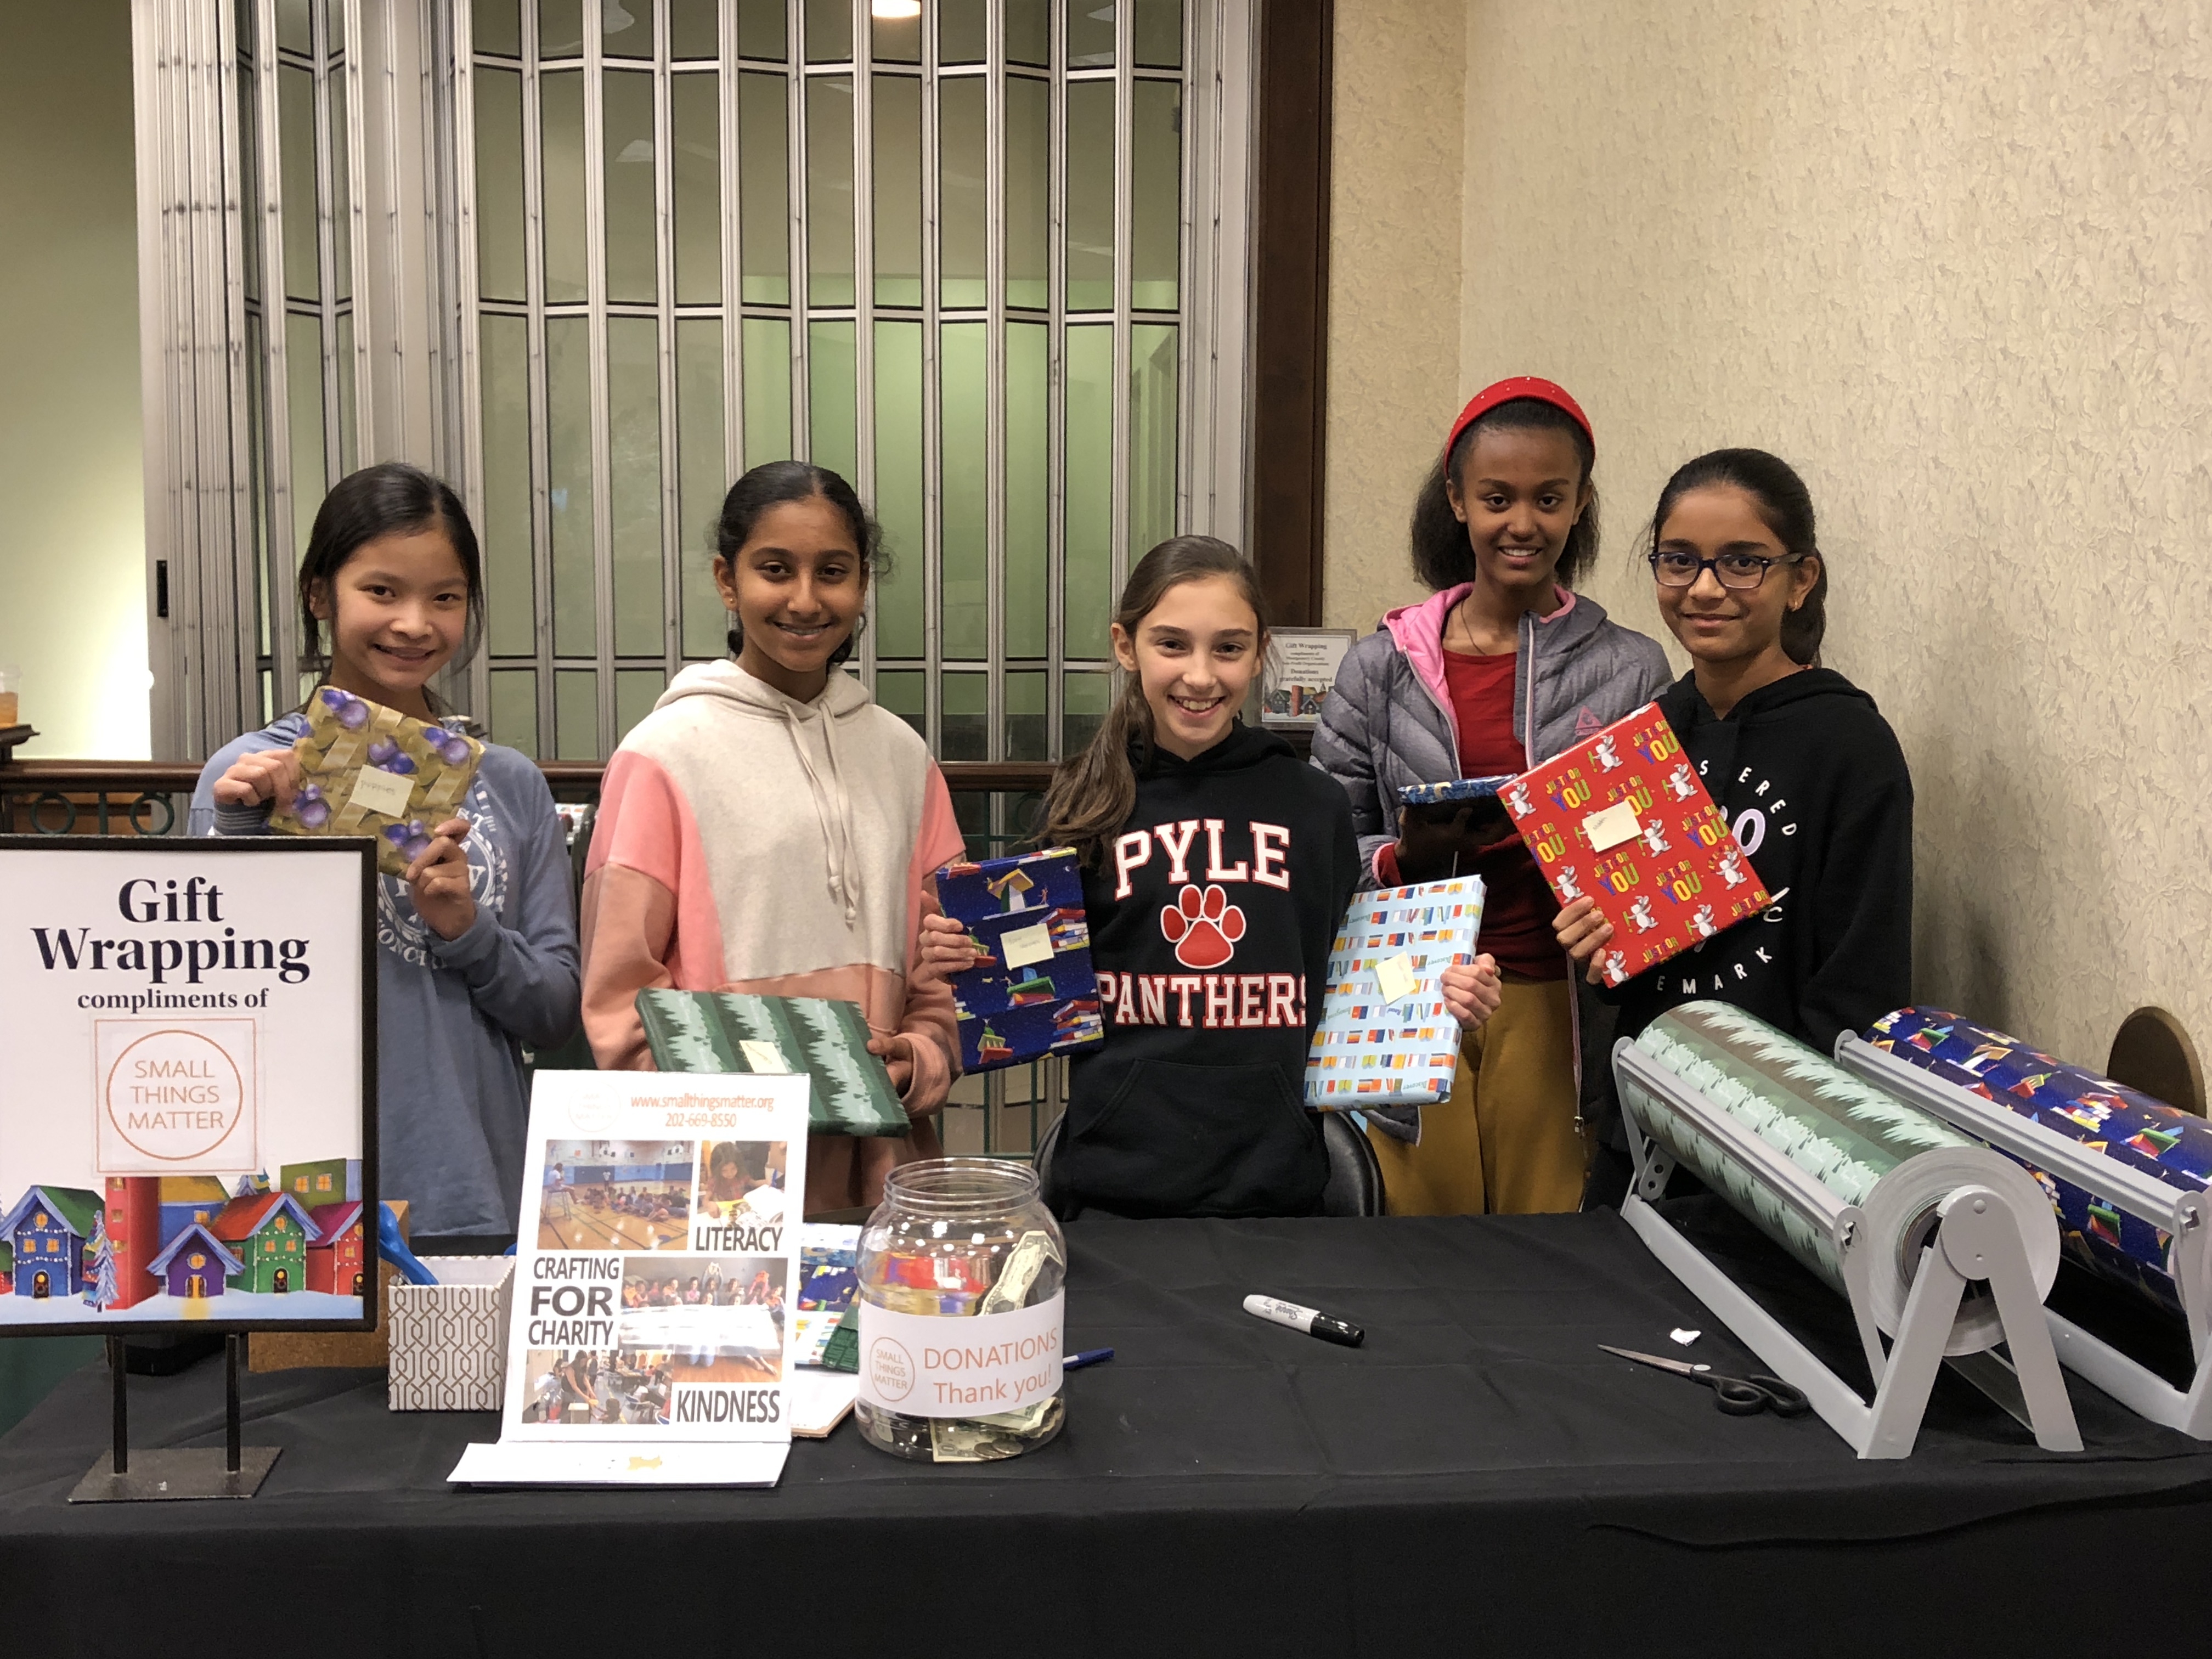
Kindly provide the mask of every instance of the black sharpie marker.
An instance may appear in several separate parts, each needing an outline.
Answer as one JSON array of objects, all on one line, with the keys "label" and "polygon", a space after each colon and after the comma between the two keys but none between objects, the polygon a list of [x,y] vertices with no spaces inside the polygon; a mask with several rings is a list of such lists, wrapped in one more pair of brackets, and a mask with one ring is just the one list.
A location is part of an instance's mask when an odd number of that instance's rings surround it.
[{"label": "black sharpie marker", "polygon": [[1247,1313],[1341,1346],[1358,1347],[1364,1342],[1364,1329],[1320,1313],[1315,1310],[1278,1299],[1255,1294],[1245,1297],[1242,1305]]}]

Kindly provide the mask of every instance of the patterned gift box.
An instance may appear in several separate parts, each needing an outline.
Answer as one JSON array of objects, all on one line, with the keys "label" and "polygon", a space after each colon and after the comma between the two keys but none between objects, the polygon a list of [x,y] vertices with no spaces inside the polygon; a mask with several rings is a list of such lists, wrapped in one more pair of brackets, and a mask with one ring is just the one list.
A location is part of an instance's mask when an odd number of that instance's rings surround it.
[{"label": "patterned gift box", "polygon": [[866,1136],[903,1136],[911,1126],[881,1058],[866,1051],[870,1034],[858,1004],[844,1000],[738,994],[647,989],[635,998],[656,1069],[665,1072],[711,1073],[802,1073],[810,1077],[809,1127],[811,1133]]},{"label": "patterned gift box", "polygon": [[1437,783],[1405,786],[1400,789],[1400,806],[1445,805],[1462,801],[1493,799],[1514,779],[1510,774],[1476,778],[1463,778]]},{"label": "patterned gift box", "polygon": [[1601,959],[1603,977],[1615,986],[1767,907],[1771,901],[1745,853],[1712,802],[1662,713],[1651,702],[1504,786],[1499,797],[1562,905],[1587,896],[1615,931]]},{"label": "patterned gift box", "polygon": [[[2212,1183],[2212,1124],[2099,1074],[2068,1065],[2019,1039],[1941,1009],[1911,1006],[1886,1015],[1865,1033],[1869,1043],[2182,1192],[2200,1193]],[[2139,1289],[2174,1312],[2182,1310],[2179,1293],[2166,1267],[2170,1237],[2146,1221],[2124,1213],[2107,1199],[2026,1164],[2058,1212],[2065,1247],[2082,1264]]]},{"label": "patterned gift box", "polygon": [[323,686],[306,706],[309,729],[292,746],[302,770],[302,785],[289,807],[271,812],[270,829],[292,835],[375,836],[380,869],[387,874],[402,875],[441,822],[453,816],[480,763],[483,745],[461,733],[418,720],[332,686]]},{"label": "patterned gift box", "polygon": [[1090,951],[1079,864],[1073,850],[1054,849],[1005,859],[948,865],[936,877],[939,901],[945,914],[966,925],[971,939],[986,953],[976,965],[953,978],[963,1071],[972,1073],[1002,1068],[1103,1040],[1103,1030]]},{"label": "patterned gift box", "polygon": [[390,1285],[388,1310],[390,1337],[388,1405],[392,1411],[495,1411],[501,1408],[515,1257],[422,1257],[440,1283],[422,1286],[398,1279]]},{"label": "patterned gift box", "polygon": [[1370,1106],[1434,1103],[1449,1095],[1459,1057],[1461,1030],[1443,1002],[1440,981],[1444,967],[1472,961],[1482,911],[1484,884],[1478,876],[1383,890],[1356,896],[1333,944],[1322,1012],[1310,1048],[1304,1089],[1305,1103],[1322,1109],[1346,1109]]}]

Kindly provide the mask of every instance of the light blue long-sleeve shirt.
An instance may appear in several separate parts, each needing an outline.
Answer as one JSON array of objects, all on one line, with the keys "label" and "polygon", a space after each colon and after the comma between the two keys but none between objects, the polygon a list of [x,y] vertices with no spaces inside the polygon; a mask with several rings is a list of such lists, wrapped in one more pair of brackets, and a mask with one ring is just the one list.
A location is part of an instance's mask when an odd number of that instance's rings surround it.
[{"label": "light blue long-sleeve shirt", "polygon": [[[388,875],[378,878],[379,1156],[381,1196],[408,1200],[414,1238],[514,1233],[518,1224],[527,1113],[522,1045],[550,1049],[574,1033],[580,1014],[579,952],[563,830],[542,773],[516,750],[487,744],[477,776],[456,811],[474,826],[465,844],[477,915],[469,931],[447,942],[419,917],[404,882]],[[192,835],[268,834],[267,807],[216,807],[211,787],[242,755],[289,747],[307,729],[303,716],[288,713],[264,729],[240,736],[206,763],[193,795],[187,830]]]}]

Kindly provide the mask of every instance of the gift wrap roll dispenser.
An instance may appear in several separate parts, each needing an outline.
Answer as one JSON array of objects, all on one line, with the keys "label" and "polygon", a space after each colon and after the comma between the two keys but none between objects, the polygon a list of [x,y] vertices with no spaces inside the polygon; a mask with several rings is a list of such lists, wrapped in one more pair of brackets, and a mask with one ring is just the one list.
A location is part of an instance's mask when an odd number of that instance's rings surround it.
[{"label": "gift wrap roll dispenser", "polygon": [[1835,1045],[1838,1064],[2022,1165],[2056,1214],[2068,1252],[2105,1280],[2139,1291],[2186,1321],[2195,1372],[2187,1388],[2176,1388],[2130,1357],[2047,1309],[2045,1315],[2059,1360],[2142,1416],[2202,1440],[2212,1440],[2212,1237],[2209,1237],[2206,1172],[2212,1172],[2212,1125],[2093,1073],[2073,1068],[2021,1041],[1939,1010],[1912,1007],[1883,1017],[1863,1037],[1845,1031]]},{"label": "gift wrap roll dispenser", "polygon": [[[1729,1005],[1702,1000],[1676,1007],[1614,1050],[1614,1072],[1628,1121],[1638,1178],[1622,1213],[1656,1255],[1781,1377],[1803,1389],[1821,1418],[1865,1458],[1909,1455],[1937,1367],[1947,1360],[2033,1431],[2045,1449],[2078,1450],[2081,1443],[2039,1305],[2056,1276],[2061,1243],[2044,1194],[2021,1167],[1910,1103],[1854,1076],[1788,1035]],[[1691,1170],[1769,1237],[1849,1300],[1876,1392],[1867,1403],[1653,1209],[1677,1163]]]}]

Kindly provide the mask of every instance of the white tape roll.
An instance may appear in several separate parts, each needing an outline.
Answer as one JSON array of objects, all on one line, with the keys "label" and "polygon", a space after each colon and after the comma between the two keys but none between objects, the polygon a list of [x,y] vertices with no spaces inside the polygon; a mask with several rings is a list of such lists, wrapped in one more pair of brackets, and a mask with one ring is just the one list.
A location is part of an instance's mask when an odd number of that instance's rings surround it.
[{"label": "white tape roll", "polygon": [[[1882,1176],[1862,1206],[1869,1235],[1860,1247],[1869,1250],[1870,1290],[1876,1322],[1886,1334],[1897,1332],[1923,1249],[1936,1243],[1938,1206],[1952,1193],[1966,1185],[1984,1186],[2000,1194],[2023,1229],[2023,1241],[2039,1299],[2046,1296],[2056,1277],[2061,1243],[2050,1202],[2034,1180],[2021,1166],[1992,1150],[1978,1146],[1938,1149],[1915,1155]],[[1996,1305],[1984,1284],[1975,1282],[1962,1302],[1945,1351],[1947,1358],[1983,1352],[2003,1340]]]}]

